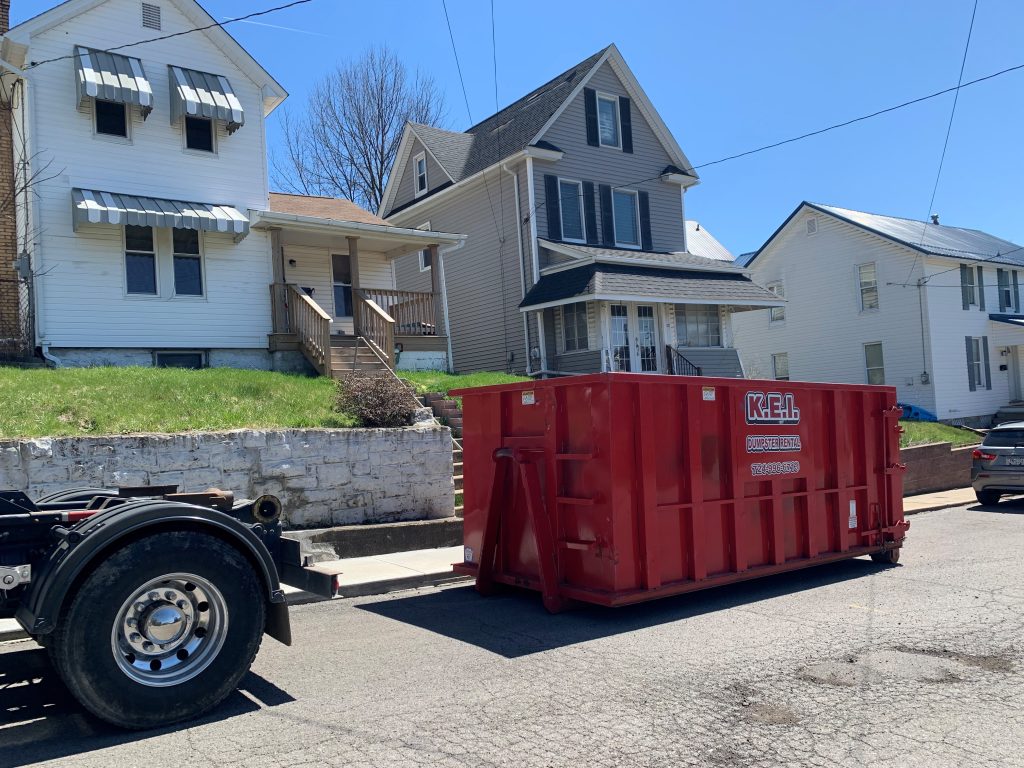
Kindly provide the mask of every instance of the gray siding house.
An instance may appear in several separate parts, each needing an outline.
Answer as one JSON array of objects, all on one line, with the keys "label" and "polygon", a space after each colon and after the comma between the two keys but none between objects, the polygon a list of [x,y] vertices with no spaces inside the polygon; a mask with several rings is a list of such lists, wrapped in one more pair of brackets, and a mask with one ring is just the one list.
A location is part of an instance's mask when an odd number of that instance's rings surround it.
[{"label": "gray siding house", "polygon": [[780,298],[754,283],[720,244],[684,216],[686,191],[699,182],[697,174],[613,44],[462,133],[416,124],[407,124],[379,215],[399,227],[465,232],[467,239],[458,249],[410,254],[395,260],[397,288],[412,291],[428,290],[436,269],[449,331],[450,359],[453,371],[504,370],[530,374],[617,371],[743,376],[740,360],[732,342],[731,315],[735,312],[781,305]]}]

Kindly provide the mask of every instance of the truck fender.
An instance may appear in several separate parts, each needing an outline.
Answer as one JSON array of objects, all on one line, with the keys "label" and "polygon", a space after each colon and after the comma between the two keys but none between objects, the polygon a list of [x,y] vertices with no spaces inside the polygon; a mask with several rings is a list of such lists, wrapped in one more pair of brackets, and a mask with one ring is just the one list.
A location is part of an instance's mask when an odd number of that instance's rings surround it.
[{"label": "truck fender", "polygon": [[46,635],[54,631],[60,619],[61,608],[66,598],[89,568],[118,546],[142,535],[160,531],[188,529],[207,532],[233,544],[252,561],[265,586],[268,604],[266,632],[288,646],[291,640],[286,600],[272,556],[260,539],[250,528],[226,514],[213,509],[179,502],[145,499],[113,507],[88,518],[64,534],[38,569],[34,569],[32,582],[16,614],[17,621],[30,635]]}]

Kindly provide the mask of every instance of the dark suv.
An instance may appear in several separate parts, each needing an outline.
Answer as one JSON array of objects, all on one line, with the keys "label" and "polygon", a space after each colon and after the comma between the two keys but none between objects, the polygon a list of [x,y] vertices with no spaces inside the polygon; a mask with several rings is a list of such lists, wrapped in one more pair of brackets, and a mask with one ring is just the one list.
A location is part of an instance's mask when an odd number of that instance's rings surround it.
[{"label": "dark suv", "polygon": [[996,504],[1002,495],[1024,493],[1024,422],[1009,422],[997,426],[986,435],[980,447],[974,450],[971,475],[973,488],[980,503],[986,505]]}]

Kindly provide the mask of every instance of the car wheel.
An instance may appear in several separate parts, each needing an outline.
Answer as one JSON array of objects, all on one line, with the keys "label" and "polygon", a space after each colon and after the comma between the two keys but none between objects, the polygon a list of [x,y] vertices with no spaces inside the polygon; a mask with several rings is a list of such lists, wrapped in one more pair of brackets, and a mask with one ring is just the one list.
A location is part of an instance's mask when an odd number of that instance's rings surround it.
[{"label": "car wheel", "polygon": [[246,558],[227,543],[207,534],[181,531],[154,534],[128,544],[105,559],[85,578],[64,612],[49,647],[51,659],[71,693],[88,711],[114,725],[136,729],[149,728],[195,717],[219,704],[236,686],[248,670],[260,646],[267,609],[261,581]]},{"label": "car wheel", "polygon": [[979,503],[985,506],[990,506],[995,505],[999,502],[1001,495],[999,492],[990,490],[980,490],[976,492],[976,497]]}]

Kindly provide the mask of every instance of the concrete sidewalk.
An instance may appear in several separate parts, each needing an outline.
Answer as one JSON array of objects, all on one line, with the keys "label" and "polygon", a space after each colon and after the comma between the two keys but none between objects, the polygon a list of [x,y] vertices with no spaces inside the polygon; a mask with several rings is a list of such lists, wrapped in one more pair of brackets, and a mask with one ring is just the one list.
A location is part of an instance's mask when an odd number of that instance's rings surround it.
[{"label": "concrete sidewalk", "polygon": [[[314,568],[328,573],[341,575],[339,597],[354,597],[381,594],[393,591],[433,585],[466,578],[452,573],[452,564],[463,560],[462,546],[449,547],[401,552],[383,555],[359,557],[317,563]],[[908,515],[977,503],[972,488],[966,488],[904,497],[904,513]],[[0,641],[22,638],[26,636],[15,620],[1,619],[0,624]],[[296,589],[284,587],[290,604],[299,604],[322,600],[316,596]]]}]

